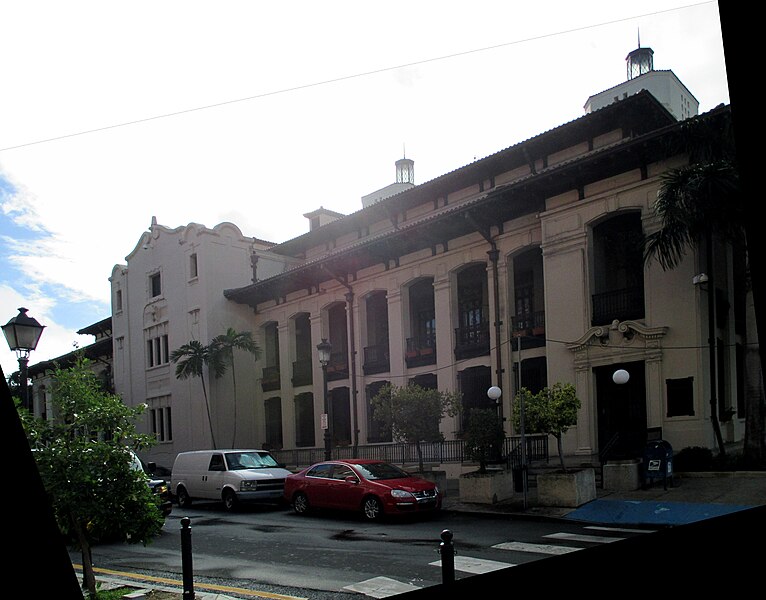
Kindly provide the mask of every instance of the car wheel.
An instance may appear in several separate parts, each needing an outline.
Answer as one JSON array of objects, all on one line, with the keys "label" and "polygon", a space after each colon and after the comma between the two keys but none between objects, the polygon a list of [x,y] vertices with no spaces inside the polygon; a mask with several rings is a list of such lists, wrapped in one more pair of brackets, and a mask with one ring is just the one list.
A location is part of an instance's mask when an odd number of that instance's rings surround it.
[{"label": "car wheel", "polygon": [[370,521],[375,521],[381,519],[383,515],[383,508],[379,499],[373,496],[369,496],[363,501],[362,510],[365,518]]},{"label": "car wheel", "polygon": [[294,512],[301,515],[305,515],[309,511],[310,505],[307,496],[303,493],[298,493],[294,495],[292,504]]},{"label": "car wheel", "polygon": [[236,495],[233,491],[226,489],[223,494],[222,499],[224,507],[227,511],[234,511],[237,507],[237,499]]},{"label": "car wheel", "polygon": [[177,499],[178,503],[181,508],[188,508],[192,502],[190,497],[186,489],[182,486],[177,489]]}]

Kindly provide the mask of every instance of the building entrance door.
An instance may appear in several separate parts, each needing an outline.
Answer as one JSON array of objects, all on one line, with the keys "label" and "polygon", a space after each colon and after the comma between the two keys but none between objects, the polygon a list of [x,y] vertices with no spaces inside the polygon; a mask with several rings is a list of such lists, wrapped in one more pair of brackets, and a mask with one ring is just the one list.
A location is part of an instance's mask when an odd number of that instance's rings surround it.
[{"label": "building entrance door", "polygon": [[[644,362],[640,361],[593,368],[596,381],[596,387],[598,422],[598,446],[603,458],[615,460],[620,459],[641,458],[646,444],[646,395]],[[625,369],[629,374],[628,383],[618,384],[613,381],[613,374],[619,369]]]}]

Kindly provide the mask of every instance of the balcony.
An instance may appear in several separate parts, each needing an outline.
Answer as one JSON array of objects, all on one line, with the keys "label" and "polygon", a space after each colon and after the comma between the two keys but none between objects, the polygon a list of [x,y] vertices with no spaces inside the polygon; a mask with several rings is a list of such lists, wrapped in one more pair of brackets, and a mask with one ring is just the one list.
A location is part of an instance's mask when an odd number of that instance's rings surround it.
[{"label": "balcony", "polygon": [[363,370],[366,375],[390,371],[390,365],[388,343],[370,346],[364,348],[364,359]]},{"label": "balcony", "polygon": [[345,350],[342,352],[333,352],[331,355],[330,360],[327,366],[327,377],[328,381],[332,381],[344,379],[348,379],[349,375],[349,366],[348,357]]},{"label": "balcony", "polygon": [[489,354],[490,348],[489,322],[485,321],[472,325],[456,328],[455,331],[456,345],[454,350],[456,359],[458,360],[482,356]]},{"label": "balcony", "polygon": [[436,354],[435,333],[421,338],[408,338],[406,341],[405,361],[408,368],[434,364],[436,363]]},{"label": "balcony", "polygon": [[644,300],[644,288],[639,286],[596,294],[592,295],[592,326],[609,324],[616,320],[620,321],[636,319],[641,319],[645,317]]},{"label": "balcony", "polygon": [[272,391],[280,389],[280,370],[279,366],[270,366],[268,367],[264,367],[262,373],[262,380],[261,385],[263,391]]},{"label": "balcony", "polygon": [[307,385],[311,385],[313,382],[312,367],[312,359],[302,359],[293,362],[293,368],[292,383],[293,387],[297,387]]}]

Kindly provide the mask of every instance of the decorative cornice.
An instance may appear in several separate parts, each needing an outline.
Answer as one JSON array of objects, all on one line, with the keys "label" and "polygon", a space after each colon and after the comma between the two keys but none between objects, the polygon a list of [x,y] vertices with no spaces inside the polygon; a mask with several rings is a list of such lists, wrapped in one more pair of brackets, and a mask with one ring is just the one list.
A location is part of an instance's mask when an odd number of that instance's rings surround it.
[{"label": "decorative cornice", "polygon": [[667,333],[669,327],[648,327],[644,324],[636,321],[621,321],[615,320],[609,325],[592,327],[578,340],[566,346],[573,352],[579,352],[591,346],[606,347],[622,347],[632,345],[636,334],[644,339],[648,346],[657,347],[660,341]]}]

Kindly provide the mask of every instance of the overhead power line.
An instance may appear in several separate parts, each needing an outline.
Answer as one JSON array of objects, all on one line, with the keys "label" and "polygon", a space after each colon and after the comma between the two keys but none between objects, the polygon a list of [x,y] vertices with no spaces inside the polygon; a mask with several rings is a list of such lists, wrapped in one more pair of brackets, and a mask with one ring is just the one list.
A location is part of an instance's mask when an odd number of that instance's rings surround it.
[{"label": "overhead power line", "polygon": [[139,124],[225,106],[332,84],[401,69],[499,49],[506,47],[573,33],[655,15],[687,9],[706,4],[712,4],[712,0],[708,0],[703,2],[637,15],[622,18],[523,39],[455,53],[415,61],[363,72],[295,86],[254,95],[143,118],[43,139],[1,148],[0,152],[17,149],[110,130]]}]

